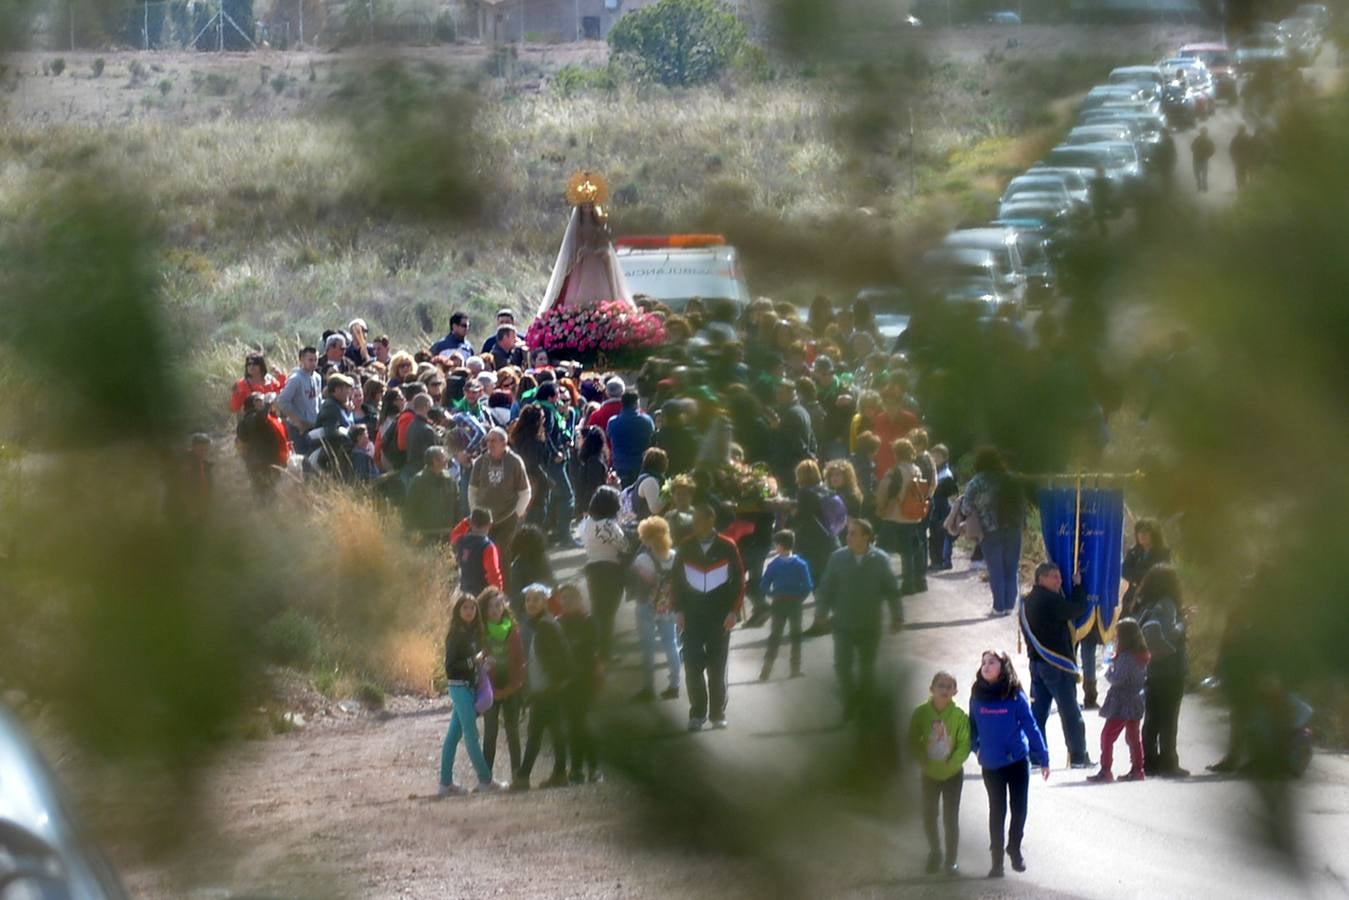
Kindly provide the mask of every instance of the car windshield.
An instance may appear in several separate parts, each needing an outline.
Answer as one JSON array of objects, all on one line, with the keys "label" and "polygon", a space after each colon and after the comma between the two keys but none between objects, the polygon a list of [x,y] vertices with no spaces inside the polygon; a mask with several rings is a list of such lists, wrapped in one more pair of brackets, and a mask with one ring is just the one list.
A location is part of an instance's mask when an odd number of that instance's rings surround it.
[{"label": "car windshield", "polygon": [[1018,194],[1035,193],[1049,193],[1057,195],[1067,194],[1067,189],[1061,179],[1047,176],[1038,178],[1028,178],[1024,177],[1015,179],[1010,183],[1004,195],[1007,199]]},{"label": "car windshield", "polygon": [[1048,154],[1047,159],[1051,164],[1079,168],[1092,168],[1104,162],[1103,154],[1095,150],[1073,147],[1061,147],[1053,150]]},{"label": "car windshield", "polygon": [[1108,127],[1088,128],[1075,129],[1066,136],[1065,143],[1074,144],[1083,144],[1094,143],[1106,140],[1124,140],[1129,139],[1130,135],[1127,129]]},{"label": "car windshield", "polygon": [[1000,212],[1000,217],[1006,219],[1022,219],[1034,221],[1044,224],[1051,224],[1063,213],[1063,207],[1057,204],[1029,201],[1009,203],[1003,206]]}]

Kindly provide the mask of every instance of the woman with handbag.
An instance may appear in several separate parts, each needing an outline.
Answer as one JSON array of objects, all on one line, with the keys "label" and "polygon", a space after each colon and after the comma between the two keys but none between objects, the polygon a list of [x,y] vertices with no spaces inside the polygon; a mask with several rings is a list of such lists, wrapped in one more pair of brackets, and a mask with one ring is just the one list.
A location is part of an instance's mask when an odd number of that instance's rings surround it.
[{"label": "woman with handbag", "polygon": [[482,671],[485,660],[483,629],[477,598],[468,594],[461,594],[453,607],[449,629],[445,641],[445,666],[452,706],[451,719],[442,750],[438,796],[442,798],[466,794],[467,790],[453,781],[453,766],[459,743],[463,739],[471,763],[478,777],[478,791],[502,791],[508,785],[492,780],[491,771],[484,757],[477,729],[477,723],[480,680],[489,677]]}]

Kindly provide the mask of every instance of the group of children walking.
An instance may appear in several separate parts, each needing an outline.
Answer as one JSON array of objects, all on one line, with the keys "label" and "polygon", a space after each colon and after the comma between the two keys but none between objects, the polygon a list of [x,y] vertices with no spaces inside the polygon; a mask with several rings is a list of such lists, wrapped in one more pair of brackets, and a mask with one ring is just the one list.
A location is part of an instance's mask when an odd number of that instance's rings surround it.
[{"label": "group of children walking", "polygon": [[[929,699],[912,712],[907,743],[921,767],[921,811],[929,849],[926,867],[928,874],[958,875],[959,814],[966,759],[974,752],[979,763],[989,803],[991,878],[1004,877],[1004,855],[1017,873],[1027,870],[1022,845],[1027,815],[1031,766],[1037,767],[1045,780],[1050,774],[1047,744],[1033,716],[1030,703],[1007,653],[984,651],[971,691],[968,714],[954,702],[960,686],[949,672],[938,672],[931,681]],[[1087,779],[1095,784],[1112,782],[1112,747],[1122,732],[1126,735],[1132,769],[1119,780],[1140,781],[1144,779],[1142,743],[1139,728],[1144,713],[1143,694],[1149,656],[1142,631],[1135,620],[1125,618],[1117,626],[1116,651],[1105,676],[1111,687],[1100,712],[1106,721],[1101,740],[1101,770]]]},{"label": "group of children walking", "polygon": [[[455,783],[452,767],[462,740],[481,791],[526,791],[546,734],[552,742],[554,769],[542,786],[554,787],[600,780],[597,751],[587,720],[602,674],[594,624],[581,591],[572,585],[555,591],[540,583],[523,588],[523,617],[517,618],[500,586],[488,585],[477,596],[464,591],[455,602],[445,643],[445,665],[452,704],[451,722],[442,748],[439,797],[467,794],[467,789]],[[505,728],[512,780],[495,781],[493,773],[499,730]],[[519,736],[525,695],[529,703],[528,729],[523,747]],[[479,741],[477,716],[484,716],[484,733]],[[560,606],[560,616],[555,616],[550,603]]]}]

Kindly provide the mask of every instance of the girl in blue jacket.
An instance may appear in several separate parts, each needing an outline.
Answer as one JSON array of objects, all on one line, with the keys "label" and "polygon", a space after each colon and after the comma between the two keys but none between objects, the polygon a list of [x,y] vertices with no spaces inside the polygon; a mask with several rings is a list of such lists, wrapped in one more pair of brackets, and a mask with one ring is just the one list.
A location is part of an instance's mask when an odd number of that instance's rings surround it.
[{"label": "girl in blue jacket", "polygon": [[[1032,714],[1030,705],[1007,654],[985,651],[973,686],[969,709],[971,724],[971,748],[977,755],[988,797],[990,810],[991,867],[989,878],[1002,877],[1004,847],[1015,871],[1026,871],[1021,847],[1026,817],[1031,762],[1040,768],[1043,778],[1048,779],[1050,773],[1047,746]],[[1004,828],[1010,798],[1011,822],[1004,841]]]}]

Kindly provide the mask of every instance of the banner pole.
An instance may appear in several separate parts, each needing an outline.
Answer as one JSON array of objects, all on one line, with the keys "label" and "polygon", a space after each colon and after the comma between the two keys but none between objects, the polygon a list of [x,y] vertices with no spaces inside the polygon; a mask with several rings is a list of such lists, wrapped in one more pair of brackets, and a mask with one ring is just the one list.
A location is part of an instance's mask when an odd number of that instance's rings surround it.
[{"label": "banner pole", "polygon": [[1077,575],[1079,571],[1080,533],[1081,508],[1082,477],[1080,473],[1076,479],[1075,506],[1074,541],[1073,558],[1073,576]]}]

